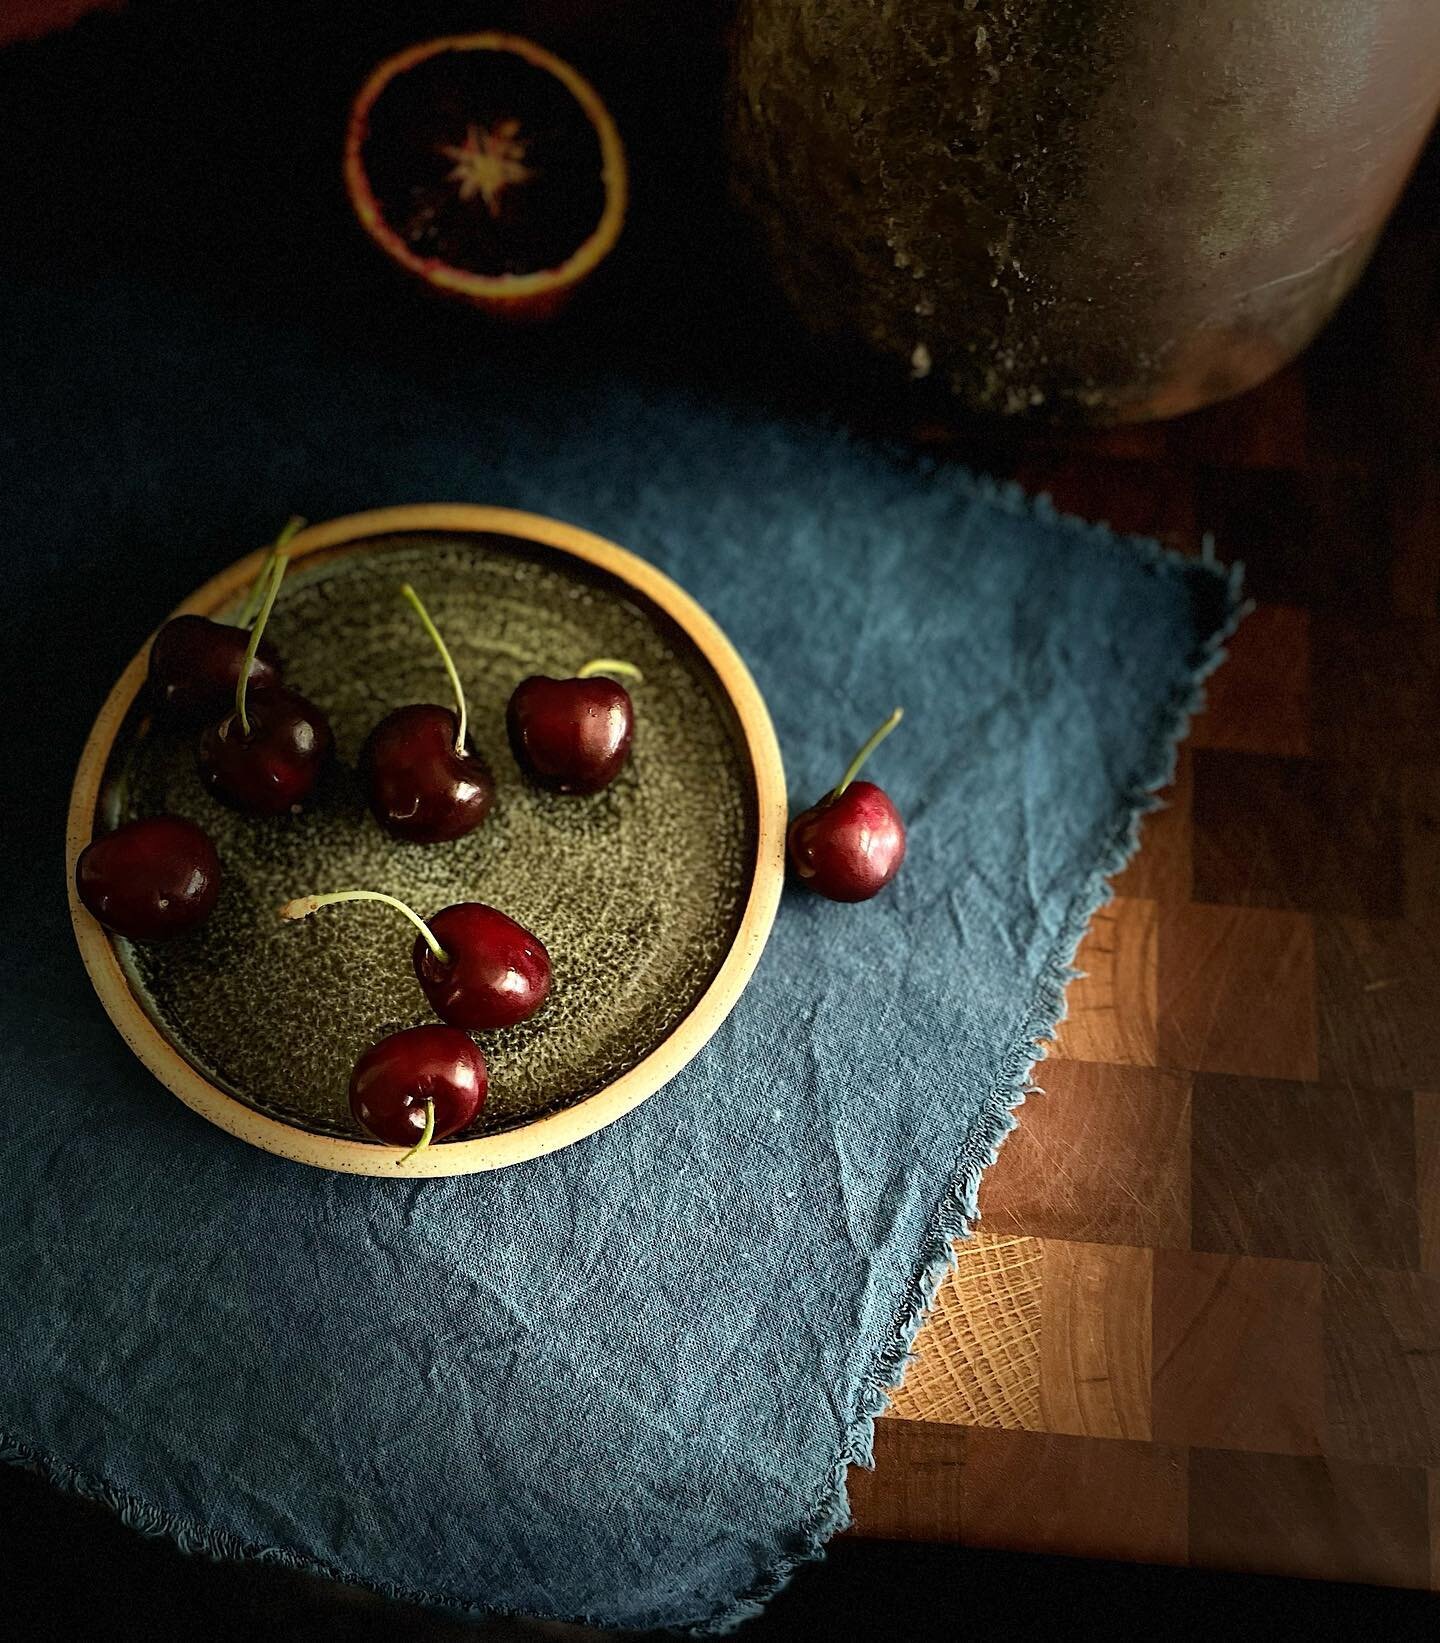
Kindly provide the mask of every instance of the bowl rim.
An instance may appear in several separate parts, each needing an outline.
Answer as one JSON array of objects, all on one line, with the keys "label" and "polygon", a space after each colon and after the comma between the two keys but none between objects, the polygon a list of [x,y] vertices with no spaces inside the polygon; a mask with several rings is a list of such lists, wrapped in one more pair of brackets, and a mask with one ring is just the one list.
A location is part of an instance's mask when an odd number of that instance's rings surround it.
[{"label": "bowl rim", "polygon": [[[673,1078],[703,1047],[733,1009],[760,958],[774,921],[783,885],[787,803],[781,754],[768,710],[749,670],[718,624],[681,587],[649,562],[588,530],[538,514],[487,505],[435,503],[372,509],[309,526],[293,538],[284,553],[291,562],[385,536],[430,532],[508,535],[582,561],[626,584],[678,625],[706,660],[737,719],[755,784],[756,846],[751,882],[736,934],[712,981],[686,1015],[635,1067],[574,1105],[502,1132],[425,1149],[399,1170],[399,1150],[364,1141],[314,1134],[252,1108],[213,1084],[172,1045],[133,992],[111,937],[78,901],[75,862],[93,837],[103,778],[117,736],[145,682],[152,632],[113,686],[89,733],[72,786],[67,819],[66,868],[71,921],[84,965],[105,1011],[135,1055],[166,1088],[210,1122],[256,1147],[300,1163],[347,1173],[406,1180],[473,1173],[520,1163],[567,1147],[617,1120]],[[197,589],[170,613],[212,616],[244,593],[270,551],[263,547],[236,561]]]}]

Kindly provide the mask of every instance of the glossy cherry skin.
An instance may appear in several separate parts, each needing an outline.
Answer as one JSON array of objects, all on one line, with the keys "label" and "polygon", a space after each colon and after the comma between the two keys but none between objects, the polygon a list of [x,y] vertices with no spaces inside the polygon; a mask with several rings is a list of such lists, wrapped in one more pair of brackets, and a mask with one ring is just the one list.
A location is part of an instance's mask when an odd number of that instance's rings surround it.
[{"label": "glossy cherry skin", "polygon": [[[150,649],[148,680],[152,699],[168,718],[197,725],[221,714],[233,703],[250,634],[247,629],[219,623],[197,615],[184,615],[171,619],[157,633]],[[270,690],[279,686],[282,672],[280,658],[274,647],[262,638],[249,672],[250,691]]]},{"label": "glossy cherry skin", "polygon": [[485,1058],[466,1033],[449,1026],[426,1025],[396,1032],[374,1045],[357,1060],[349,1083],[349,1104],[357,1122],[378,1139],[406,1149],[419,1143],[425,1127],[427,1100],[434,1103],[433,1141],[453,1133],[469,1124],[484,1106],[488,1084]]},{"label": "glossy cherry skin", "polygon": [[894,878],[906,856],[906,830],[895,806],[883,790],[865,781],[853,781],[838,798],[827,797],[795,818],[788,835],[791,860],[799,879],[822,896],[840,902],[858,902],[872,898]]},{"label": "glossy cherry skin", "polygon": [[634,723],[633,703],[627,691],[612,679],[602,677],[559,679],[533,675],[516,686],[507,708],[507,731],[516,762],[539,786],[566,795],[591,795],[607,787],[623,769],[630,752]]},{"label": "glossy cherry skin", "polygon": [[183,936],[203,924],[215,906],[221,882],[221,866],[214,844],[199,826],[178,816],[160,815],[134,820],[93,841],[81,854],[76,865],[76,889],[82,903],[101,924],[117,934],[137,942],[157,942]]},{"label": "glossy cherry skin", "polygon": [[298,693],[279,689],[247,696],[250,735],[243,735],[237,714],[231,713],[202,732],[198,755],[201,778],[212,795],[235,808],[254,815],[277,816],[296,811],[311,794],[334,741],[325,713]]},{"label": "glossy cherry skin", "polygon": [[527,1019],[539,1010],[549,995],[552,977],[548,953],[538,938],[497,909],[469,901],[444,908],[426,923],[449,957],[446,965],[437,960],[422,936],[417,938],[411,959],[422,989],[437,1014],[452,1026],[475,1030],[496,1030]]},{"label": "glossy cherry skin", "polygon": [[471,750],[462,756],[456,752],[457,716],[453,711],[434,705],[412,705],[392,711],[373,729],[361,753],[360,768],[374,818],[392,836],[406,842],[429,844],[448,842],[470,833],[484,821],[494,802],[494,781],[487,764]]}]

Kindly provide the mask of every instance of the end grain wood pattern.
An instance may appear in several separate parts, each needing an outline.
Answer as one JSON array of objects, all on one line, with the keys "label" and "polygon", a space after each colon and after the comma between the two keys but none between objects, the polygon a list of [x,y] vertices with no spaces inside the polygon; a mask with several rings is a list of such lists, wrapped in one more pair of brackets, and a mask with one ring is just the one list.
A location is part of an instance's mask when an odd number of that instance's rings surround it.
[{"label": "end grain wood pattern", "polygon": [[1223,558],[1244,560],[1255,610],[1240,631],[1183,752],[1167,808],[1146,819],[1141,850],[1086,936],[1066,1021],[981,1196],[982,1230],[962,1250],[876,1440],[877,1471],[850,1474],[857,1533],[1440,1590],[1440,945],[1440,365],[1440,160],[1433,150],[1362,287],[1307,358],[1252,394],[1180,422],[1081,435],[926,430],[963,460],[1051,492],[1059,507],[1196,552],[1209,530]]}]

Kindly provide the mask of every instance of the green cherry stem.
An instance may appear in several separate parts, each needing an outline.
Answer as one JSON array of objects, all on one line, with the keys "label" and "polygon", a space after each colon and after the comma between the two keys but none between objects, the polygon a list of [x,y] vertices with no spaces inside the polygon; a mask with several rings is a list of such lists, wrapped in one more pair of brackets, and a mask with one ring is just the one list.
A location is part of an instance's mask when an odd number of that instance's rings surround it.
[{"label": "green cherry stem", "polygon": [[896,728],[903,718],[903,709],[897,707],[889,717],[873,732],[854,757],[839,783],[827,797],[831,801],[838,799],[853,781],[867,760],[884,739]]},{"label": "green cherry stem", "polygon": [[622,660],[602,657],[590,661],[579,668],[575,676],[580,679],[587,679],[600,674],[611,674],[631,679],[638,683],[644,683],[641,669],[630,663]]},{"label": "green cherry stem", "polygon": [[427,1098],[425,1103],[426,1115],[424,1127],[420,1138],[417,1143],[398,1160],[398,1166],[402,1166],[409,1162],[417,1153],[429,1146],[433,1138],[435,1123],[435,1103],[433,1098]]},{"label": "green cherry stem", "polygon": [[378,902],[399,911],[412,922],[425,940],[432,954],[440,964],[449,964],[450,957],[421,916],[401,900],[384,893],[365,890],[348,890],[330,893],[300,897],[287,902],[277,910],[281,920],[300,920],[308,917],[323,907],[353,902]]},{"label": "green cherry stem", "polygon": [[456,700],[458,711],[458,729],[456,741],[456,754],[464,758],[467,732],[467,707],[463,687],[449,649],[422,602],[411,585],[405,582],[400,590],[403,597],[410,603],[437,650],[444,665]]},{"label": "green cherry stem", "polygon": [[248,592],[238,620],[238,626],[249,627],[254,621],[262,602],[274,564],[281,551],[300,530],[304,528],[306,521],[298,516],[292,516],[271,547]]},{"label": "green cherry stem", "polygon": [[250,635],[236,687],[236,715],[240,724],[242,736],[248,737],[251,731],[246,709],[249,674],[287,568],[287,560],[282,556],[276,556],[271,567],[265,595]]},{"label": "green cherry stem", "polygon": [[272,547],[267,553],[257,574],[248,591],[237,620],[237,625],[243,628],[249,628],[254,622],[273,571],[277,556],[276,550]]}]

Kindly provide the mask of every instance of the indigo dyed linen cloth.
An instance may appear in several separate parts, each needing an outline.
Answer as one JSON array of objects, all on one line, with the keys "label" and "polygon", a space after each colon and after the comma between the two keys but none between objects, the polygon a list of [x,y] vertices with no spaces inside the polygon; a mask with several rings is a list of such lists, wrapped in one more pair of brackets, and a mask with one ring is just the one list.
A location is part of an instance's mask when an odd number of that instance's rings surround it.
[{"label": "indigo dyed linen cloth", "polygon": [[[777,402],[783,344],[755,344],[728,288],[701,311],[667,279],[633,297],[648,255],[566,329],[506,339],[429,308],[358,255],[337,283],[338,228],[325,214],[343,105],[314,80],[333,52],[262,46],[268,26],[177,63],[188,3],[150,41],[145,10],[0,63],[8,126],[0,172],[0,494],[8,685],[0,732],[6,799],[0,890],[0,1097],[6,1224],[0,1251],[3,1453],[195,1550],[302,1566],[436,1605],[718,1630],[751,1612],[845,1520],[844,1471],[858,1459],[1020,1093],[1084,925],[1120,862],[1236,607],[1227,576],[1068,521],[958,472],[880,450]],[[879,900],[844,908],[789,890],[758,973],[729,1021],[685,1073],[620,1122],[567,1151],[495,1174],[417,1183],[331,1176],[250,1149],[183,1108],[130,1055],[92,995],[69,930],[61,856],[67,790],[92,714],[143,637],[193,587],[298,512],[314,519],[385,504],[434,500],[506,503],[600,531],[660,565],[711,610],[750,664],[774,714],[795,808],[828,789],[862,736],[898,702],[908,713],[873,769],[910,824],[909,860]],[[702,371],[689,334],[710,329],[717,356]],[[302,209],[292,192],[312,175],[319,204]]]},{"label": "indigo dyed linen cloth", "polygon": [[[15,654],[5,732],[17,814],[5,851],[3,1145],[8,1211],[0,1278],[8,1337],[0,1423],[8,1453],[190,1547],[301,1564],[424,1601],[635,1625],[733,1622],[845,1521],[844,1469],[869,1454],[870,1430],[1026,1080],[1084,924],[1125,852],[1235,605],[1222,573],[1060,518],[956,471],[917,466],[822,429],[727,410],[611,377],[515,391],[497,414],[491,379],[442,397],[391,375],[303,357],[305,339],[231,327],[220,346],[204,308],[121,287],[60,296],[6,290],[2,540]],[[882,897],[854,909],[788,890],[758,975],[708,1049],[674,1082],[620,1122],[567,1151],[494,1174],[414,1183],[332,1176],[255,1151],[185,1110],[132,1059],[91,993],[67,926],[61,858],[64,791],[90,714],[143,634],[177,598],[295,507],[314,517],[414,499],[470,499],[541,510],[605,533],[655,561],[711,609],[749,662],[773,711],[796,809],[830,786],[862,735],[898,701],[908,713],[874,771],[910,824],[909,859]]]}]

